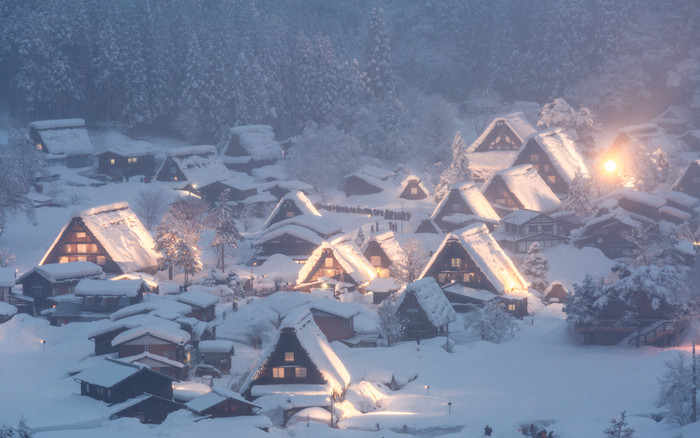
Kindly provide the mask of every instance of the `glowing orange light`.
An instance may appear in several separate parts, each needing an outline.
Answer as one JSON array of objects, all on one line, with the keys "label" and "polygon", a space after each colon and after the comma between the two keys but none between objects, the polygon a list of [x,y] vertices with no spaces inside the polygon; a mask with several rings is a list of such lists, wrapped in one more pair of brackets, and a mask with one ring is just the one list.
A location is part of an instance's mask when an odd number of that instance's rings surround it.
[{"label": "glowing orange light", "polygon": [[604,165],[604,169],[608,172],[614,172],[617,168],[617,164],[616,162],[612,160],[608,160]]}]

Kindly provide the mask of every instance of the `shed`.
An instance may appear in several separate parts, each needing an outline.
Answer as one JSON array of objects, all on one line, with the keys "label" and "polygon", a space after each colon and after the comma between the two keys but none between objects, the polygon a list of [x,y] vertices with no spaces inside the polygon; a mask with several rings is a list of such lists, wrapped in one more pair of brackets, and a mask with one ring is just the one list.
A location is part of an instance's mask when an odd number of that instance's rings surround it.
[{"label": "shed", "polygon": [[197,415],[215,417],[230,417],[248,415],[255,415],[256,411],[261,407],[247,401],[238,393],[220,388],[214,387],[211,391],[196,398],[186,403],[186,407]]},{"label": "shed", "polygon": [[444,293],[433,277],[427,277],[406,285],[399,293],[395,303],[396,312],[405,322],[404,338],[410,340],[417,340],[431,338],[449,333],[449,323],[456,320],[457,316],[452,306],[446,297]]},{"label": "shed", "polygon": [[30,122],[30,137],[34,142],[36,149],[46,154],[46,158],[49,163],[65,164],[69,168],[79,168],[92,166],[94,147],[88,135],[84,119],[62,119],[58,120],[47,120]]}]

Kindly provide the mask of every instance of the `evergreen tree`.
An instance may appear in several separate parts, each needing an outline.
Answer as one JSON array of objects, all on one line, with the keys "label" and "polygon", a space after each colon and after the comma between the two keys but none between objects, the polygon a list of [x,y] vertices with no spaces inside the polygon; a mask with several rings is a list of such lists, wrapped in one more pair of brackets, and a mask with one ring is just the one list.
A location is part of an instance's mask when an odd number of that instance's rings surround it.
[{"label": "evergreen tree", "polygon": [[596,284],[588,273],[581,284],[574,284],[574,288],[573,293],[567,293],[566,302],[562,310],[567,316],[567,321],[577,324],[590,325],[595,325],[600,318],[600,305],[606,301],[600,299],[602,296],[602,286]]},{"label": "evergreen tree", "polygon": [[624,410],[620,415],[620,419],[613,418],[610,422],[610,426],[604,431],[605,438],[634,438],[634,429],[630,427],[626,421],[626,413]]},{"label": "evergreen tree", "polygon": [[366,87],[372,95],[382,99],[386,92],[394,92],[394,80],[390,62],[391,54],[391,49],[386,24],[384,20],[384,14],[383,9],[376,7],[371,10],[368,26],[368,31],[365,52],[366,69],[365,80]]},{"label": "evergreen tree", "polygon": [[564,203],[563,210],[573,212],[580,217],[587,217],[592,211],[588,195],[588,186],[590,182],[589,178],[584,177],[580,170],[578,168],[569,187],[568,193]]},{"label": "evergreen tree", "polygon": [[548,285],[548,282],[546,277],[549,270],[549,265],[548,261],[542,252],[542,249],[539,242],[534,242],[529,246],[527,256],[520,268],[523,275],[530,283],[531,287],[541,293],[545,291]]},{"label": "evergreen tree", "polygon": [[680,352],[670,361],[666,362],[666,370],[663,375],[659,380],[660,389],[656,403],[658,407],[662,409],[664,415],[664,419],[669,422],[675,422],[682,426],[692,423],[693,411],[692,399],[694,389],[692,385],[693,380],[692,367],[692,363],[687,363],[685,353]]},{"label": "evergreen tree", "polygon": [[202,270],[201,255],[201,249],[194,243],[188,241],[187,239],[181,238],[175,244],[172,262],[173,265],[183,270],[184,274],[183,288],[186,289],[189,285],[189,277]]},{"label": "evergreen tree", "polygon": [[388,346],[390,346],[395,342],[403,338],[406,325],[406,321],[398,315],[397,310],[390,299],[386,299],[381,302],[377,309],[379,321],[379,331],[382,337]]},{"label": "evergreen tree", "polygon": [[230,189],[227,189],[222,192],[216,205],[212,210],[213,222],[213,228],[215,235],[211,246],[219,246],[219,265],[223,273],[225,269],[225,246],[238,247],[238,241],[243,239],[237,227],[233,210],[228,203],[230,195]]},{"label": "evergreen tree", "polygon": [[661,149],[658,149],[652,153],[652,161],[654,162],[657,173],[656,176],[656,181],[661,184],[666,183],[670,177],[671,167],[666,155]]},{"label": "evergreen tree", "polygon": [[448,168],[444,170],[440,177],[440,181],[435,189],[435,199],[438,201],[443,198],[454,184],[463,181],[472,179],[472,175],[467,151],[467,146],[462,137],[460,131],[457,131],[453,140],[451,148],[452,154],[452,160]]},{"label": "evergreen tree", "polygon": [[465,316],[465,329],[478,336],[483,340],[495,343],[500,343],[511,337],[516,326],[513,316],[504,310],[502,306],[492,300],[480,307],[476,306],[472,306],[470,311]]}]

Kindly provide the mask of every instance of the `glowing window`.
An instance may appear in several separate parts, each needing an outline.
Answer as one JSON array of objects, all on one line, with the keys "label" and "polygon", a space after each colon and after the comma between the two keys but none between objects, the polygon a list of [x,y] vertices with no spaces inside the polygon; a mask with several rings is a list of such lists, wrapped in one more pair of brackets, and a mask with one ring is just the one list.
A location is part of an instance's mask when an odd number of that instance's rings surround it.
[{"label": "glowing window", "polygon": [[116,164],[116,160],[115,158],[111,158],[110,161],[110,165],[114,165]]},{"label": "glowing window", "polygon": [[69,244],[67,244],[66,247],[66,251],[67,253],[71,253],[74,252],[73,249],[73,245]]},{"label": "glowing window", "polygon": [[452,268],[460,268],[462,265],[462,259],[460,258],[451,258],[450,264]]},{"label": "glowing window", "polygon": [[99,266],[104,266],[106,263],[106,257],[104,256],[97,256],[96,259],[96,264],[101,265]]},{"label": "glowing window", "polygon": [[516,308],[515,304],[508,304],[508,307],[507,308],[509,312],[513,312],[517,309]]},{"label": "glowing window", "polygon": [[413,195],[417,195],[418,193],[418,188],[416,187],[411,187],[410,190],[410,194]]},{"label": "glowing window", "polygon": [[36,144],[36,149],[40,151],[43,149],[43,145],[41,144]]},{"label": "glowing window", "polygon": [[80,253],[87,253],[87,245],[85,244],[78,244],[77,247],[77,252]]},{"label": "glowing window", "polygon": [[370,262],[372,266],[376,267],[380,267],[381,265],[381,256],[371,256],[370,258]]},{"label": "glowing window", "polygon": [[272,371],[274,380],[275,379],[283,379],[285,376],[283,367],[273,367]]},{"label": "glowing window", "polygon": [[83,239],[87,237],[86,232],[76,232],[75,234],[76,238],[81,239]]},{"label": "glowing window", "polygon": [[438,280],[440,283],[444,283],[447,282],[447,274],[441,273],[439,274],[438,275]]},{"label": "glowing window", "polygon": [[331,257],[326,257],[324,261],[324,267],[327,268],[333,268],[334,264],[334,259]]},{"label": "glowing window", "polygon": [[59,263],[68,263],[69,261],[68,257],[64,256],[61,256],[59,260]]},{"label": "glowing window", "polygon": [[128,159],[128,163],[130,164],[134,164],[138,162],[138,158],[136,157],[129,157]]},{"label": "glowing window", "polygon": [[285,214],[286,218],[291,218],[295,216],[295,212],[293,211],[287,211]]},{"label": "glowing window", "polygon": [[472,282],[475,280],[475,274],[473,273],[465,273],[463,277],[463,282],[467,283]]},{"label": "glowing window", "polygon": [[539,156],[538,154],[531,154],[530,157],[530,161],[533,162],[538,162],[540,157]]},{"label": "glowing window", "polygon": [[284,358],[285,362],[293,362],[294,360],[294,352],[285,352],[284,354]]},{"label": "glowing window", "polygon": [[554,175],[551,175],[547,176],[547,178],[550,183],[556,183],[557,181],[557,177]]},{"label": "glowing window", "polygon": [[295,370],[295,378],[306,378],[307,376],[307,368],[305,367],[296,367]]}]

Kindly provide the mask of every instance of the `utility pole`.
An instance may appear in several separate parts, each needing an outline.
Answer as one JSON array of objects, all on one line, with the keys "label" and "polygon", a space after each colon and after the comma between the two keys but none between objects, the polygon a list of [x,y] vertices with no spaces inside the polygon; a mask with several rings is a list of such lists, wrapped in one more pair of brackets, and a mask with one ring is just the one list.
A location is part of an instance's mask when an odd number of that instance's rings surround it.
[{"label": "utility pole", "polygon": [[692,394],[692,415],[691,422],[694,423],[697,421],[697,382],[696,363],[696,359],[695,340],[693,340],[692,349],[692,368],[693,378],[692,389],[693,393]]}]

